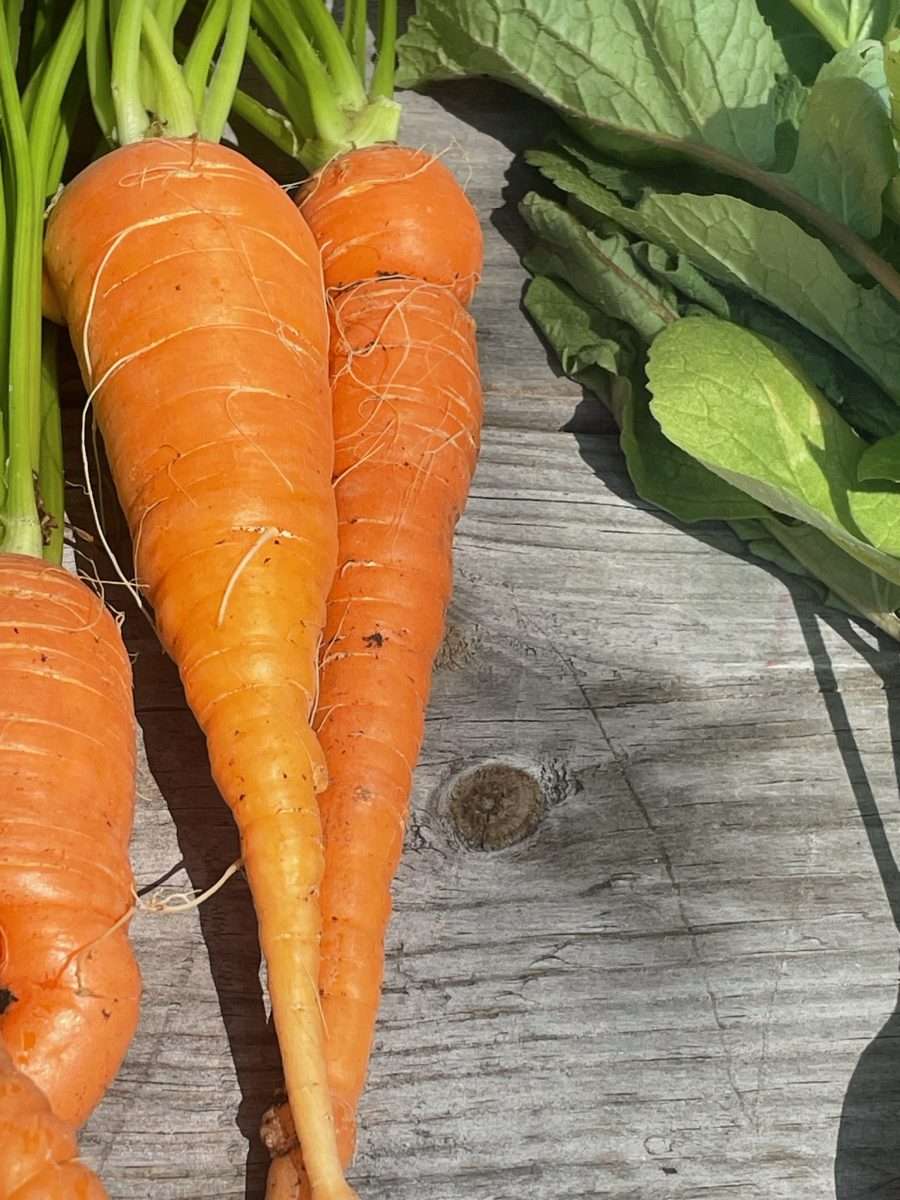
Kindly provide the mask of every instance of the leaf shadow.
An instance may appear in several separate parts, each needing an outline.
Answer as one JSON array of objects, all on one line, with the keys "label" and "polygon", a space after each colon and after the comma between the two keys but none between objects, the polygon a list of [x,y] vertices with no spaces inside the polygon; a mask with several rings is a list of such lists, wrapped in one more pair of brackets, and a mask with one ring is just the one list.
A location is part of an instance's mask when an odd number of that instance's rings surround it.
[{"label": "leaf shadow", "polygon": [[[185,702],[176,666],[162,652],[150,623],[123,586],[106,586],[117,578],[111,560],[95,536],[93,543],[79,539],[78,567],[87,580],[103,580],[106,602],[123,615],[122,634],[132,661],[135,707],[149,770],[165,802],[175,827],[181,859],[192,889],[198,893],[212,886],[240,853],[237,829],[209,774],[205,740]],[[281,1082],[280,1055],[267,1014],[260,977],[260,954],[255,909],[242,873],[198,906],[199,923],[241,1097],[234,1121],[248,1145],[243,1178],[245,1200],[257,1200],[264,1192],[269,1157],[259,1138],[260,1120]],[[71,524],[83,530],[95,529],[85,489],[80,444],[80,416],[84,395],[68,354],[62,392],[78,409],[64,408],[66,508]],[[100,473],[90,468],[95,490],[99,478],[102,487],[104,532],[113,554],[125,573],[131,570],[131,540],[100,449]],[[185,1156],[183,1173],[187,1179],[193,1166]],[[165,921],[180,920],[174,916],[156,918]],[[146,1056],[156,1058],[153,1047]]]},{"label": "leaf shadow", "polygon": [[[834,1169],[836,1200],[896,1200],[900,1195],[900,989],[893,1010],[860,1055],[845,1092],[838,1130]],[[900,933],[900,871],[864,764],[818,622],[802,618],[798,610],[798,617],[833,731],[896,930]],[[896,645],[887,635],[878,633],[875,649],[860,636],[850,618],[824,611],[818,618],[838,634],[861,655],[884,684],[895,777],[900,793],[900,668]]]}]

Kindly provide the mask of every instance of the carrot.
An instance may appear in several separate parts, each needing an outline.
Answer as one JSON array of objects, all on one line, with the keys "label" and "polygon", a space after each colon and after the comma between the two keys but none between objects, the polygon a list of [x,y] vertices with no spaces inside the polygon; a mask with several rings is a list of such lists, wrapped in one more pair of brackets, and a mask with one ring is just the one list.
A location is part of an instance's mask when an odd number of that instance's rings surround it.
[{"label": "carrot", "polygon": [[0,555],[0,724],[4,732],[0,758],[0,977],[3,998],[0,1034],[16,1063],[45,1093],[56,1115],[75,1127],[87,1118],[118,1069],[137,1024],[140,982],[124,923],[132,909],[133,884],[128,858],[134,794],[135,738],[130,665],[117,626],[97,596],[68,572],[27,555]]},{"label": "carrot", "polygon": [[0,296],[5,316],[0,346],[3,404],[0,414],[0,604],[0,1091],[0,1194],[20,1196],[102,1196],[94,1178],[74,1162],[74,1128],[90,1114],[121,1062],[137,1023],[140,981],[126,932],[134,892],[127,851],[133,813],[135,734],[130,665],[117,625],[95,594],[62,568],[62,472],[54,338],[41,336],[41,253],[44,198],[55,190],[65,134],[59,111],[85,34],[83,4],[75,3],[63,25],[55,48],[44,57],[22,99],[16,85],[14,56],[17,22],[0,21],[0,122],[8,171],[0,214]]},{"label": "carrot", "polygon": [[[46,271],[73,341],[133,542],[137,577],[153,608],[161,642],[178,666],[189,704],[206,736],[213,776],[238,825],[245,869],[254,899],[287,1085],[316,1198],[338,1200],[354,1196],[342,1178],[327,1083],[322,1019],[317,996],[323,851],[317,795],[326,782],[325,763],[310,721],[317,695],[317,654],[336,557],[336,516],[332,488],[333,434],[327,367],[327,319],[318,250],[303,219],[280,187],[240,155],[196,134],[219,135],[231,101],[219,106],[221,80],[238,74],[250,7],[237,0],[231,8],[213,81],[191,95],[192,49],[181,72],[151,4],[125,0],[111,11],[112,74],[108,95],[99,85],[111,72],[94,68],[94,106],[102,121],[111,107],[121,146],[92,164],[65,189],[49,219],[45,248]],[[156,95],[152,120],[142,105],[138,65],[142,49],[153,66]],[[210,62],[221,33],[203,43],[208,20],[197,35]]]},{"label": "carrot", "polygon": [[38,1087],[16,1068],[0,1040],[0,1200],[106,1200],[106,1193],[96,1176],[78,1161],[73,1129],[52,1113],[49,1103]]},{"label": "carrot", "polygon": [[[396,133],[396,107],[390,99],[395,14],[390,3],[382,9],[379,59],[367,97],[352,52],[364,19],[360,5],[350,4],[345,38],[311,5],[299,1],[291,12],[278,0],[253,5],[259,29],[249,48],[258,66],[289,105],[277,126],[244,96],[236,110],[270,135],[290,123],[303,165],[318,171],[300,193],[300,207],[318,242],[330,297],[332,390],[335,419],[335,485],[339,534],[338,568],[330,594],[321,668],[317,728],[329,771],[329,786],[320,799],[327,855],[322,890],[323,935],[319,985],[328,1037],[329,1076],[343,1160],[349,1163],[354,1149],[356,1110],[367,1072],[383,972],[383,943],[390,910],[390,885],[400,856],[415,761],[420,750],[433,661],[440,644],[452,580],[452,534],[468,493],[478,448],[482,406],[473,321],[464,308],[473,295],[482,266],[482,236],[475,212],[450,171],[430,154],[379,141]],[[290,1113],[284,1107],[269,1116],[263,1134],[274,1153],[267,1194],[270,1198],[306,1195],[302,1153],[291,1138]],[[315,41],[315,55],[308,55],[298,11]],[[305,89],[305,106],[295,102],[300,88]]]}]

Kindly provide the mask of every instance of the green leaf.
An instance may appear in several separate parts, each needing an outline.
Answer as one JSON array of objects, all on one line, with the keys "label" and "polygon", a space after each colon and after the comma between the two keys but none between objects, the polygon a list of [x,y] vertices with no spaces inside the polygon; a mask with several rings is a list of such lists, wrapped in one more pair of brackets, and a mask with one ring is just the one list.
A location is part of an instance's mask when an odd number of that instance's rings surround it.
[{"label": "green leaf", "polygon": [[842,51],[823,67],[809,95],[800,127],[796,161],[786,177],[792,187],[867,239],[878,235],[882,220],[882,194],[898,167],[891,129],[890,96],[886,79],[883,48],[879,42],[867,41]]},{"label": "green leaf", "polygon": [[656,279],[661,284],[674,290],[686,299],[716,315],[727,319],[730,315],[728,302],[722,292],[707,280],[684,255],[670,253],[660,246],[647,242],[637,242],[631,246],[631,252],[645,273]]},{"label": "green leaf", "polygon": [[831,252],[787,217],[728,196],[651,195],[633,211],[617,204],[607,214],[638,235],[687,255],[695,265],[716,282],[737,287],[778,308],[856,363],[894,399],[900,401],[900,344],[897,307],[880,288],[863,288],[852,281],[841,269]]},{"label": "green leaf", "polygon": [[859,460],[857,476],[860,481],[875,480],[888,480],[900,483],[900,432],[881,439],[866,449]]},{"label": "green leaf", "polygon": [[[685,197],[654,193],[648,175],[608,169],[573,139],[561,150],[528,151],[525,157],[556,185],[579,199],[582,220],[616,222],[641,238],[656,237],[664,246],[652,241],[631,249],[648,273],[716,315],[731,318],[783,344],[797,357],[812,379],[855,428],[880,438],[900,429],[900,408],[865,371],[869,371],[900,396],[900,353],[895,346],[897,321],[896,308],[880,292],[860,288],[842,272],[826,248],[785,218],[729,197]],[[636,210],[625,205],[598,179],[605,179],[631,198],[645,197]],[[687,232],[672,224],[671,216],[696,207],[695,220]],[[726,294],[709,282],[708,274],[726,287]],[[576,153],[590,171],[582,170],[572,157]],[[807,264],[802,272],[794,269],[793,260]],[[875,343],[868,335],[874,330],[881,331]]]},{"label": "green leaf", "polygon": [[566,283],[538,275],[529,284],[522,303],[555,351],[565,372],[576,377],[592,368],[599,368],[614,375],[628,373],[631,369],[635,355],[632,345],[633,336],[630,328],[583,301]]},{"label": "green leaf", "polygon": [[759,8],[765,20],[769,24],[784,55],[788,67],[803,83],[808,84],[814,80],[820,68],[831,56],[831,47],[799,12],[784,0],[757,0]]},{"label": "green leaf", "polygon": [[900,14],[900,0],[791,0],[796,10],[815,28],[835,51],[867,38],[883,39]]},{"label": "green leaf", "polygon": [[538,237],[538,243],[525,257],[525,265],[534,275],[546,275],[565,280],[588,302],[630,325],[647,341],[679,316],[674,294],[670,288],[661,286],[642,272],[629,251],[628,239],[623,234],[601,237],[587,229],[570,213],[558,203],[531,192],[521,203],[521,212],[529,227]]},{"label": "green leaf", "polygon": [[900,562],[870,543],[874,532],[885,549],[900,529],[900,493],[871,492],[857,484],[857,466],[865,445],[783,350],[753,333],[712,317],[685,319],[665,330],[651,347],[647,371],[652,400],[651,409],[666,437],[721,477],[775,511],[813,526],[862,564],[900,586]]},{"label": "green leaf", "polygon": [[732,527],[753,555],[773,563],[782,570],[804,577],[824,588],[824,601],[832,606],[863,616],[894,638],[900,641],[900,622],[897,612],[900,607],[900,587],[865,567],[817,530],[802,524],[787,523],[772,519],[752,522],[732,522]]},{"label": "green leaf", "polygon": [[619,403],[620,442],[632,481],[639,496],[687,523],[708,520],[751,519],[768,515],[768,510],[754,498],[710,471],[703,464],[666,438],[652,413],[646,389],[621,379]]},{"label": "green leaf", "polygon": [[726,5],[704,0],[519,0],[514,6],[494,0],[419,0],[418,13],[400,43],[400,87],[463,73],[488,75],[538,96],[572,117],[588,117],[594,125],[581,129],[592,140],[601,129],[654,141],[658,135],[707,145],[755,164],[770,164],[774,158],[775,80],[784,60],[753,0],[732,0]]}]

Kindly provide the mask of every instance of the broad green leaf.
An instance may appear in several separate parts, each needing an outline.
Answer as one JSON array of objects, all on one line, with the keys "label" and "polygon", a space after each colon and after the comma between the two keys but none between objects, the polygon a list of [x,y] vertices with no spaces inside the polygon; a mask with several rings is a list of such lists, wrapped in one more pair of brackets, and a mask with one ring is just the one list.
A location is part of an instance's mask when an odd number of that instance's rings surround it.
[{"label": "broad green leaf", "polygon": [[520,207],[525,220],[538,239],[537,245],[525,256],[525,265],[534,275],[547,275],[564,280],[591,304],[632,326],[645,340],[649,340],[669,323],[678,319],[677,303],[671,288],[661,286],[642,272],[630,253],[628,240],[622,233],[603,238],[589,231],[570,213],[556,202],[532,193],[524,198]]},{"label": "broad green leaf", "polygon": [[861,615],[894,638],[900,641],[900,587],[865,567],[817,530],[807,525],[786,523],[774,518],[755,522],[732,523],[732,527],[746,542],[751,553],[770,562],[791,573],[801,575],[825,587],[825,602],[835,607]]},{"label": "broad green leaf", "polygon": [[796,360],[804,372],[849,423],[859,432],[881,438],[900,431],[900,406],[892,401],[859,367],[822,340],[777,310],[749,296],[729,291],[727,295],[733,322],[779,344]]},{"label": "broad green leaf", "polygon": [[805,84],[811,84],[821,67],[831,57],[831,47],[788,0],[757,0],[758,6],[764,18],[772,29],[789,69]]},{"label": "broad green leaf", "polygon": [[900,482],[900,432],[881,439],[866,449],[860,459],[858,466],[858,477],[859,481],[884,480]]},{"label": "broad green leaf", "polygon": [[865,566],[900,586],[900,560],[875,548],[867,538],[873,530],[886,542],[894,535],[893,515],[900,531],[900,494],[869,494],[857,482],[857,466],[865,445],[783,350],[755,334],[711,317],[683,319],[660,335],[651,347],[647,370],[653,411],[666,437],[719,476],[777,512],[811,525]]},{"label": "broad green leaf", "polygon": [[882,194],[898,167],[891,128],[890,99],[885,73],[883,48],[879,42],[867,41],[842,51],[823,67],[809,95],[800,127],[796,160],[786,178],[793,188],[866,238],[875,238],[882,225]]},{"label": "broad green leaf", "polygon": [[498,0],[419,0],[417,13],[400,42],[399,86],[409,86],[459,73],[491,76],[542,98],[571,118],[589,118],[591,125],[581,127],[586,136],[611,132],[656,145],[673,140],[704,144],[752,163],[767,165],[774,161],[775,79],[785,60],[753,0],[729,0],[728,4],[701,0],[518,0],[514,5]]},{"label": "broad green leaf", "polygon": [[607,214],[638,235],[687,255],[695,265],[716,282],[741,288],[785,313],[851,359],[892,397],[900,401],[900,311],[881,289],[857,286],[841,269],[830,251],[787,217],[728,196],[653,195],[632,211],[620,205]]},{"label": "broad green leaf", "polygon": [[620,442],[635,490],[642,499],[663,509],[678,519],[690,523],[707,520],[730,520],[758,518],[768,515],[768,510],[754,498],[710,471],[700,462],[665,437],[651,409],[645,388],[624,380],[619,402]]},{"label": "broad green leaf", "polygon": [[713,314],[727,319],[730,315],[728,302],[722,292],[707,280],[684,255],[670,253],[660,246],[647,242],[637,242],[631,246],[631,252],[646,274],[650,275],[661,284],[673,289],[687,300]]},{"label": "broad green leaf", "polygon": [[[640,497],[685,521],[750,518],[767,515],[766,510],[751,498],[717,477],[665,438],[650,411],[646,389],[630,380],[635,359],[630,330],[612,321],[561,282],[539,277],[530,282],[525,298],[526,309],[558,356],[565,371],[591,390],[611,408],[622,433],[620,439],[631,479]],[[617,380],[607,376],[598,378],[597,367],[618,374]]]},{"label": "broad green leaf", "polygon": [[524,297],[524,307],[555,350],[565,373],[575,376],[590,369],[599,367],[613,375],[623,374],[631,370],[634,358],[632,345],[633,335],[629,327],[614,320],[598,309],[587,304],[567,285],[559,280],[539,276],[530,281]]},{"label": "broad green leaf", "polygon": [[790,0],[794,7],[836,52],[866,38],[883,39],[900,13],[900,0]]}]

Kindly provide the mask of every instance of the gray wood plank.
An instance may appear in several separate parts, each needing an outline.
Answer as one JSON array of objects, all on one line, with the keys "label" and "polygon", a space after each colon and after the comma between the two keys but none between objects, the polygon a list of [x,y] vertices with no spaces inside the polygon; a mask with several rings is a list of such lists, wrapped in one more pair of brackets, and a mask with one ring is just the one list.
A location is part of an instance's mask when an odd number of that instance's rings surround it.
[{"label": "gray wood plank", "polygon": [[[405,855],[397,881],[384,1001],[353,1178],[365,1200],[575,1200],[586,1197],[842,1200],[899,1196],[900,1056],[896,1011],[898,874],[889,846],[900,825],[894,757],[900,696],[895,648],[868,630],[818,607],[810,589],[746,560],[727,530],[685,531],[635,501],[601,409],[555,371],[518,305],[524,278],[515,249],[521,235],[510,206],[524,181],[511,153],[541,136],[538,109],[498,88],[466,86],[408,99],[406,139],[441,149],[465,173],[486,229],[487,267],[477,302],[488,416],[482,460],[457,540],[455,601],[431,703]],[[262,1197],[264,1167],[256,1126],[278,1080],[249,895],[239,876],[199,910],[179,917],[139,912],[132,929],[146,984],[142,1024],[121,1074],[86,1129],[82,1145],[116,1200],[226,1200]],[[106,595],[126,611],[144,748],[133,856],[139,883],[205,888],[237,855],[232,821],[209,781],[203,744],[150,630],[113,584]],[[460,832],[458,782],[471,768],[495,762],[523,769],[538,779],[542,808],[531,836],[499,850],[472,848]],[[475,843],[492,842],[488,796]]]}]

